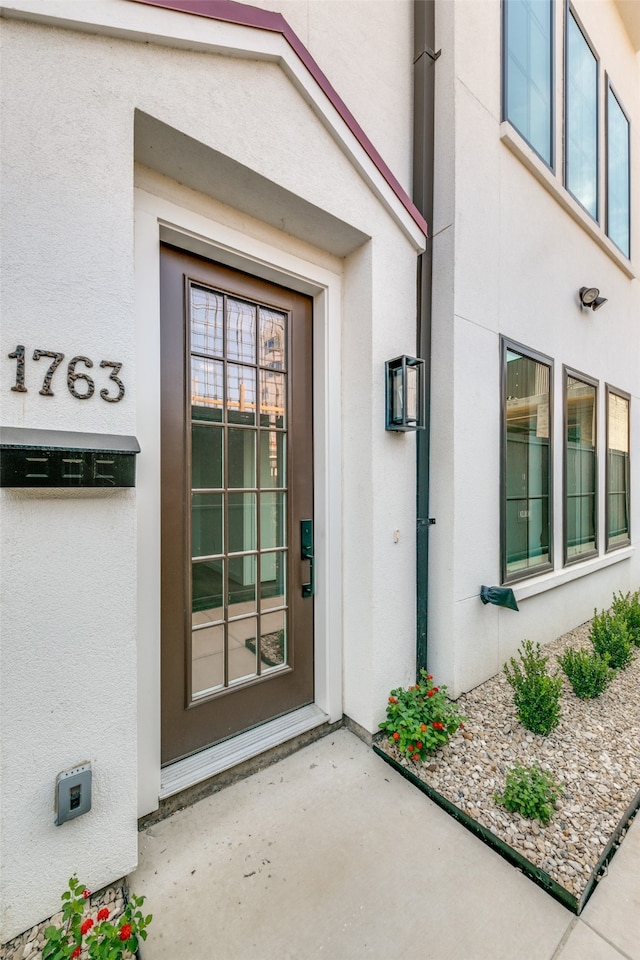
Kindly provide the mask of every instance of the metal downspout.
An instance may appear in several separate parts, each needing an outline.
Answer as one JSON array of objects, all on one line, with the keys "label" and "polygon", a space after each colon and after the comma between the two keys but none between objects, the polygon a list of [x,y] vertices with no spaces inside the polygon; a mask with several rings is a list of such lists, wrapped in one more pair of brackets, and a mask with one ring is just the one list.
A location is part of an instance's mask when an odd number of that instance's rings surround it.
[{"label": "metal downspout", "polygon": [[[425,430],[417,432],[417,648],[416,653],[417,673],[427,666],[428,555],[429,517],[429,449],[430,427],[431,341],[432,241],[429,235],[425,253],[418,258],[418,298],[417,355],[425,360]],[[435,50],[435,0],[414,0],[414,125],[413,158],[413,200],[431,228],[433,216],[435,63],[439,55]]]}]

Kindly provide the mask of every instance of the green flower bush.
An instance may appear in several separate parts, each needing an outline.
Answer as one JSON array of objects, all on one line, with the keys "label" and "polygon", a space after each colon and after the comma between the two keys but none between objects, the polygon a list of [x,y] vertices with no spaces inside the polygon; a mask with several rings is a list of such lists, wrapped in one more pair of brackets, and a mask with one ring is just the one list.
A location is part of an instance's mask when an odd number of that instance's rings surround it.
[{"label": "green flower bush", "polygon": [[129,960],[137,954],[140,939],[145,940],[147,936],[146,927],[151,923],[152,915],[143,916],[141,908],[145,898],[131,895],[123,914],[114,922],[110,917],[109,910],[105,907],[98,910],[95,918],[86,913],[87,901],[92,893],[74,876],[69,881],[68,889],[62,893],[62,927],[50,926],[43,931],[46,941],[42,953],[43,960],[78,960],[85,957],[89,960]]},{"label": "green flower bush", "polygon": [[560,718],[560,707],[559,703],[563,681],[558,677],[552,677],[547,673],[546,666],[548,658],[542,654],[540,643],[535,644],[528,640],[524,640],[519,654],[520,664],[514,658],[510,658],[511,669],[505,662],[504,671],[508,681],[514,691],[514,700],[519,721],[529,730],[538,734],[547,735],[558,725]]},{"label": "green flower bush", "polygon": [[612,610],[614,615],[624,620],[627,626],[630,639],[636,646],[640,646],[640,591],[637,591],[632,594],[628,593],[624,596],[621,591],[618,595],[614,594],[612,605]]},{"label": "green flower bush", "polygon": [[517,812],[527,819],[538,819],[546,826],[553,815],[554,805],[561,792],[561,786],[551,773],[543,769],[536,762],[527,767],[517,763],[507,771],[504,793],[494,795],[496,802],[512,812]]},{"label": "green flower bush", "polygon": [[570,648],[563,655],[556,658],[567,676],[576,695],[582,699],[590,699],[600,696],[610,681],[614,674],[609,665],[610,658],[607,652],[602,658],[597,654],[590,653],[587,649],[582,648],[578,650]]},{"label": "green flower bush", "polygon": [[389,740],[404,754],[414,760],[424,760],[427,754],[444,745],[449,739],[463,724],[464,718],[460,714],[457,706],[446,698],[446,686],[433,686],[433,676],[421,670],[420,681],[407,689],[399,688],[392,690],[388,699],[386,720],[378,726],[389,734]]},{"label": "green flower bush", "polygon": [[599,615],[594,609],[594,617],[592,622],[590,638],[595,652],[602,658],[608,653],[610,666],[613,670],[624,669],[634,658],[632,647],[632,642],[626,618],[619,612],[602,611]]}]

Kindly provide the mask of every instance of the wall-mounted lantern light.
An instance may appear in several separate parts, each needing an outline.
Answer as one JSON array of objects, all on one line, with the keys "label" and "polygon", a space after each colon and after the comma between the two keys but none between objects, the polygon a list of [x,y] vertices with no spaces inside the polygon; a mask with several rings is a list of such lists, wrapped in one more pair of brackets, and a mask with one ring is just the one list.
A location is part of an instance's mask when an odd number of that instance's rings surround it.
[{"label": "wall-mounted lantern light", "polygon": [[403,355],[385,363],[386,381],[386,429],[393,431],[409,431],[425,428],[424,397],[424,361],[417,358]]},{"label": "wall-mounted lantern light", "polygon": [[594,287],[586,287],[584,286],[580,288],[579,295],[581,306],[590,308],[594,311],[597,310],[607,302],[607,298],[601,297],[599,289]]}]

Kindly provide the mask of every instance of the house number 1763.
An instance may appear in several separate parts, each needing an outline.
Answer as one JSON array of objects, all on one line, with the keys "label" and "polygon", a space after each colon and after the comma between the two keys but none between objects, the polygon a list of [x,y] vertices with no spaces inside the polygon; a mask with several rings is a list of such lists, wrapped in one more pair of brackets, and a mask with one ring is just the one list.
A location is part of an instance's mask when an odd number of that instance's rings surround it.
[{"label": "house number 1763", "polygon": [[[93,367],[93,362],[90,358],[78,355],[67,362],[67,387],[72,396],[81,400],[88,400],[95,394],[95,380],[81,368],[89,369]],[[121,401],[125,394],[125,386],[118,376],[123,364],[115,361],[101,360],[99,366],[103,369],[111,369],[108,378],[112,385],[100,389],[100,397],[107,402],[113,403]],[[35,348],[32,358],[35,362],[45,358],[51,361],[44,375],[41,388],[38,393],[43,396],[54,396],[52,388],[52,378],[65,357],[63,353]],[[9,359],[16,359],[16,381],[10,390],[20,393],[28,392],[25,383],[25,345],[17,345],[16,349],[8,354]]]}]

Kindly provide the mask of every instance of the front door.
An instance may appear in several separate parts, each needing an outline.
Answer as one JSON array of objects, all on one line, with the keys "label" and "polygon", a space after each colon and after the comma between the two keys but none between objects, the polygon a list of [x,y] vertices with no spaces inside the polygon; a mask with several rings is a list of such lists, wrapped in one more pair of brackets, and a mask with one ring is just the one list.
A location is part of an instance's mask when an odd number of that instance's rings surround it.
[{"label": "front door", "polygon": [[162,763],[171,762],[313,701],[313,604],[309,555],[313,513],[312,344],[312,303],[306,296],[163,245],[161,252],[161,449]]}]

